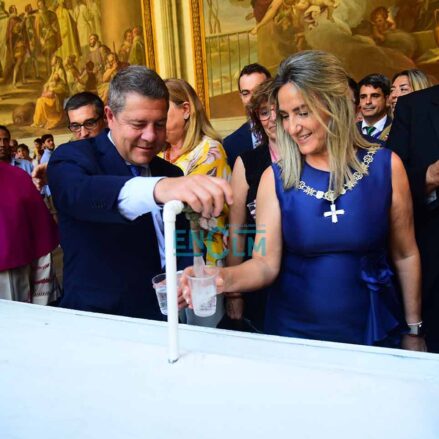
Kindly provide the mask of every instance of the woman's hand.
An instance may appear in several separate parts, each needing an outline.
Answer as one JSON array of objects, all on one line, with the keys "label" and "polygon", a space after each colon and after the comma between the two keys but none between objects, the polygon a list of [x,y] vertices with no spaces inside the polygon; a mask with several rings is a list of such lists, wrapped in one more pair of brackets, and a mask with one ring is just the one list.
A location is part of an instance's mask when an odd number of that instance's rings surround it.
[{"label": "woman's hand", "polygon": [[424,337],[420,336],[416,336],[405,334],[407,335],[403,335],[401,346],[403,349],[408,350],[414,351],[425,352],[427,351],[427,348],[426,343]]}]

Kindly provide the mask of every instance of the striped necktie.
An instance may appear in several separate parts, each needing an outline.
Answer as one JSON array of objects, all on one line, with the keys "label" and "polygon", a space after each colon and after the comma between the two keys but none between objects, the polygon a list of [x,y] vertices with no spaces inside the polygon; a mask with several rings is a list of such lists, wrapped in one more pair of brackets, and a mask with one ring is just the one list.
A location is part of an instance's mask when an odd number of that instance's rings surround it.
[{"label": "striped necktie", "polygon": [[366,128],[366,132],[368,136],[372,136],[373,132],[377,129],[373,126],[366,126],[368,127],[364,127]]}]

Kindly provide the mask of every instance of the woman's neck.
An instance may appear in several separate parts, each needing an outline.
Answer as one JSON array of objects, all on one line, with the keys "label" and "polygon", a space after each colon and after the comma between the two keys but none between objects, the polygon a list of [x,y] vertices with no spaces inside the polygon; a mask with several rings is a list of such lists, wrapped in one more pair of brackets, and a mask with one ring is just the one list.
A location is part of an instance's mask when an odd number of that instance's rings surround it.
[{"label": "woman's neck", "polygon": [[183,144],[183,140],[181,140],[174,144],[169,144],[169,147],[167,148],[165,156],[166,156],[167,160],[173,162],[179,158],[182,154],[181,147],[182,149]]},{"label": "woman's neck", "polygon": [[279,154],[277,146],[275,141],[270,139],[268,141],[268,147],[270,152],[271,160],[274,163],[278,161],[280,157],[279,158]]},{"label": "woman's neck", "polygon": [[328,154],[322,155],[315,155],[309,154],[304,157],[307,164],[316,169],[324,171],[330,171],[329,158]]}]

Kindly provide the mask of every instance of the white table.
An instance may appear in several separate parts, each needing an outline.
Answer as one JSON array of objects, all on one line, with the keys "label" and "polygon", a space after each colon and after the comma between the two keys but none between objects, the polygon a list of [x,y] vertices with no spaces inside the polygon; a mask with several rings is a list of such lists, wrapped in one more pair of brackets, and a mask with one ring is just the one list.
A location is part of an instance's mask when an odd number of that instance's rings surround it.
[{"label": "white table", "polygon": [[439,439],[439,355],[247,334],[180,326],[182,357],[173,365],[167,363],[166,327],[164,323],[0,301],[0,439],[109,439],[260,438]]}]

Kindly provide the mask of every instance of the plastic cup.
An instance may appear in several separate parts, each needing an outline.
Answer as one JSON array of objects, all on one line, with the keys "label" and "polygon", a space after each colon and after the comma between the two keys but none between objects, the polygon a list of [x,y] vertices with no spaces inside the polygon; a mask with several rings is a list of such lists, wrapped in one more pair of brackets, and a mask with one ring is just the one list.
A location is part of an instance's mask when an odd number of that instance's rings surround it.
[{"label": "plastic cup", "polygon": [[[156,275],[152,280],[152,283],[155,290],[160,310],[163,315],[167,315],[167,296],[166,277],[166,273]],[[178,285],[183,271],[177,271],[177,287]]]},{"label": "plastic cup", "polygon": [[216,277],[218,273],[218,267],[205,266],[203,270],[203,275],[200,277],[188,276],[189,283],[191,288],[193,310],[195,314],[200,317],[207,317],[211,316],[215,313],[217,300],[216,295],[217,295],[216,284]]}]

